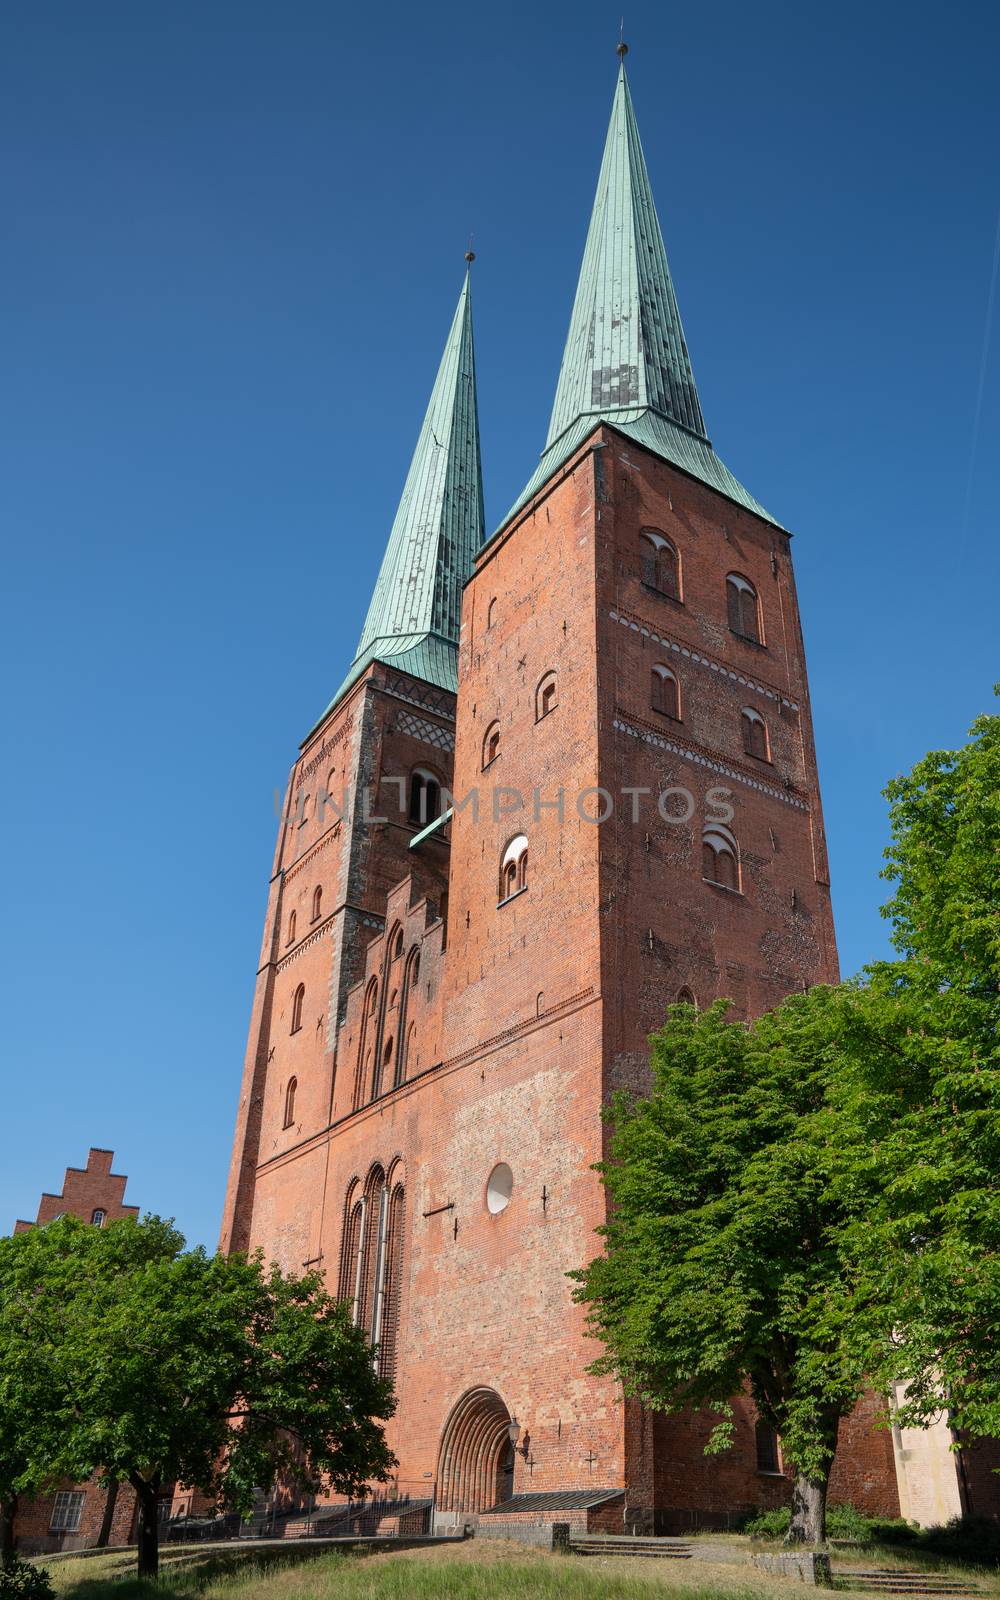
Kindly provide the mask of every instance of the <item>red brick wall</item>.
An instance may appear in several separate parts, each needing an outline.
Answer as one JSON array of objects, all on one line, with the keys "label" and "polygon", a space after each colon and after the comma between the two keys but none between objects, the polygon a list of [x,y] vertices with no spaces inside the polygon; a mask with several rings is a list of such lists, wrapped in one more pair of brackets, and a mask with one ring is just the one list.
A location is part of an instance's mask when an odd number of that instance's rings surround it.
[{"label": "red brick wall", "polygon": [[127,1177],[111,1172],[114,1152],[98,1148],[90,1148],[86,1169],[68,1167],[65,1172],[62,1193],[42,1193],[35,1223],[18,1219],[13,1232],[18,1233],[53,1220],[64,1214],[69,1214],[90,1222],[97,1210],[104,1211],[108,1223],[130,1216],[139,1216],[138,1208],[124,1203]]},{"label": "red brick wall", "polygon": [[[54,1496],[44,1496],[32,1499],[19,1498],[15,1523],[16,1548],[25,1554],[48,1553],[65,1549],[81,1549],[95,1545],[101,1530],[107,1502],[105,1491],[101,1488],[95,1475],[87,1483],[74,1485],[68,1481],[61,1488],[82,1491],[85,1495],[79,1529],[72,1533],[50,1531],[54,1507]],[[135,1511],[135,1495],[129,1484],[122,1484],[119,1489],[113,1517],[109,1543],[113,1545],[127,1544],[132,1540]]]},{"label": "red brick wall", "polygon": [[[474,1386],[492,1387],[522,1426],[514,1492],[626,1482],[629,1515],[725,1520],[736,1509],[781,1502],[789,1486],[757,1474],[751,1411],[738,1399],[738,1446],[721,1461],[704,1458],[705,1418],[653,1419],[585,1369],[596,1354],[565,1273],[595,1252],[605,1197],[591,1166],[604,1151],[600,1106],[615,1084],[645,1082],[647,1037],[683,985],[702,1002],[731,995],[738,1015],[753,1015],[802,985],[838,976],[805,669],[787,536],[604,429],[482,555],[464,596],[458,702],[375,665],[301,751],[276,855],[223,1241],[259,1244],[286,1266],[321,1260],[336,1289],[347,1189],[376,1163],[407,1184],[396,1413],[389,1431],[405,1480],[434,1484],[445,1423],[459,1398]],[[345,783],[356,791],[387,778],[420,764],[450,779],[453,730],[455,812],[448,833],[409,850],[414,830],[394,810],[385,823],[296,821],[295,796],[315,783],[335,748]],[[355,1112],[353,1093],[368,980],[397,989],[388,934],[398,926],[421,957],[406,1082]],[[742,896],[701,881],[701,828],[710,787],[726,787],[744,862]],[[891,1460],[862,1417],[849,1431],[842,1477],[859,1494],[890,1499]],[[683,604],[643,588],[638,529],[658,527],[682,552]],[[765,644],[755,649],[728,630],[726,572],[749,576],[761,595]],[[500,859],[507,840],[521,831],[529,837],[528,891],[498,907]],[[667,723],[648,704],[652,661],[666,660],[682,682],[683,722]],[[744,754],[739,712],[750,704],[768,720],[771,761]],[[657,815],[656,792],[673,784],[692,790],[695,815],[680,828]],[[485,1207],[486,1178],[500,1160],[515,1173],[511,1206],[494,1216]],[[615,795],[616,815],[599,828],[577,812],[577,796],[600,785]],[[319,880],[331,921],[303,944],[303,913]],[[557,673],[557,708],[539,721],[535,690],[546,672]],[[303,1030],[289,1034],[291,996],[302,981],[308,994]],[[629,784],[651,788],[638,823],[620,792]],[[287,1079],[298,1079],[295,1126],[280,1126]],[[483,737],[498,721],[501,754],[483,773]],[[536,805],[564,789],[564,814]],[[381,1019],[382,1038],[399,1032],[392,1008]],[[287,945],[288,912],[295,905],[296,939]]]},{"label": "red brick wall", "polygon": [[864,1396],[850,1416],[842,1420],[839,1431],[838,1448],[831,1475],[829,1494],[830,1503],[836,1505],[848,1504],[874,1516],[896,1518],[900,1513],[891,1429],[876,1426],[885,1404],[871,1393]]}]

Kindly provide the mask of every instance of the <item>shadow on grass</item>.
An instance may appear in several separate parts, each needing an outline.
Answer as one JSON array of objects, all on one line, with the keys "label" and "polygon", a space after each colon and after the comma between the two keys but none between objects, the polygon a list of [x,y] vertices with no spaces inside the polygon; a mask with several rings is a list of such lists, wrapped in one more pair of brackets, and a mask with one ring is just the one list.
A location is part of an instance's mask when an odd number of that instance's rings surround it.
[{"label": "shadow on grass", "polygon": [[[93,1578],[83,1576],[61,1588],[59,1600],[154,1600],[193,1600],[214,1583],[237,1577],[260,1579],[289,1568],[304,1565],[322,1557],[342,1560],[342,1553],[325,1548],[291,1545],[286,1549],[260,1550],[245,1546],[200,1555],[196,1550],[170,1552],[169,1547],[161,1552],[159,1580],[140,1579],[134,1571],[134,1554],[122,1566],[122,1571]],[[356,1559],[358,1551],[346,1546],[344,1553]]]}]

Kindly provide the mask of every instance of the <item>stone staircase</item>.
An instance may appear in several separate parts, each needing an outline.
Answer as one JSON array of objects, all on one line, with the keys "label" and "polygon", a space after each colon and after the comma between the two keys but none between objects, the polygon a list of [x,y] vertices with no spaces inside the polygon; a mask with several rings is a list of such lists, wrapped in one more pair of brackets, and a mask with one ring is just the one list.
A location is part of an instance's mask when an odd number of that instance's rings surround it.
[{"label": "stone staircase", "polygon": [[831,1569],[835,1587],[898,1596],[913,1596],[920,1600],[967,1600],[982,1593],[977,1586],[941,1573],[909,1569],[875,1568],[863,1569],[838,1566]]},{"label": "stone staircase", "polygon": [[692,1556],[691,1544],[683,1538],[594,1534],[570,1531],[568,1549],[575,1554],[655,1557],[678,1560],[690,1560]]}]

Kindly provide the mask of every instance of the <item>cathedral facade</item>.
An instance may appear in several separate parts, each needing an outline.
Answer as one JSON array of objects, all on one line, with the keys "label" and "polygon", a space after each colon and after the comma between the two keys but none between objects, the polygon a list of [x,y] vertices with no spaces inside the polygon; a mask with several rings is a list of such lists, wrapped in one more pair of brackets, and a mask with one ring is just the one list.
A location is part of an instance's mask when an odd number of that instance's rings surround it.
[{"label": "cathedral facade", "polygon": [[[839,978],[825,842],[790,535],[726,469],[707,436],[622,63],[545,451],[499,531],[485,538],[469,277],[463,286],[354,662],[292,766],[272,871],[221,1242],[229,1250],[261,1248],[286,1269],[321,1268],[332,1291],[350,1301],[399,1397],[389,1431],[402,1485],[426,1487],[438,1525],[522,1512],[672,1533],[785,1501],[791,1492],[778,1441],[759,1428],[749,1399],[736,1399],[736,1444],[726,1456],[706,1459],[707,1418],[651,1416],[586,1369],[597,1353],[565,1274],[595,1255],[607,1201],[592,1165],[605,1153],[601,1109],[614,1089],[646,1082],[649,1036],[672,1001],[730,999],[739,1018],[764,1012],[793,990]],[[832,1496],[887,1515],[902,1503],[891,1433],[873,1429],[874,1401],[844,1424]]]}]

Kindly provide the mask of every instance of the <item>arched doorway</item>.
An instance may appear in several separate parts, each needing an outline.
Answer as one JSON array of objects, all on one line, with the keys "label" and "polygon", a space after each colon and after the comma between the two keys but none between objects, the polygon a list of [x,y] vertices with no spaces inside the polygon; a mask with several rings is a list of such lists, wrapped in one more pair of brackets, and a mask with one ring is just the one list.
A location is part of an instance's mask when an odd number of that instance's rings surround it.
[{"label": "arched doorway", "polygon": [[510,1434],[512,1418],[500,1396],[491,1388],[479,1387],[467,1391],[455,1405],[444,1428],[438,1463],[438,1508],[443,1511],[478,1512],[510,1498],[513,1492],[514,1444]]}]

